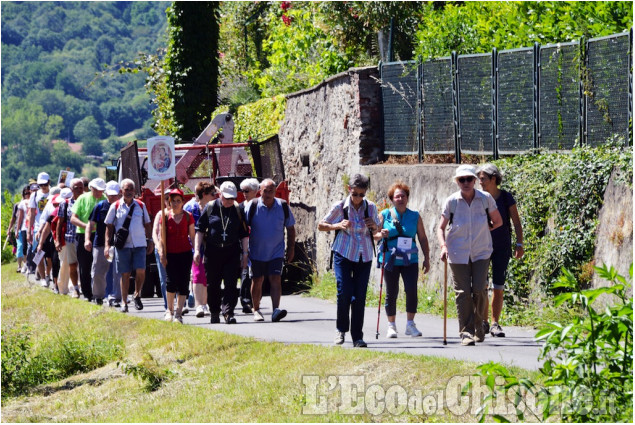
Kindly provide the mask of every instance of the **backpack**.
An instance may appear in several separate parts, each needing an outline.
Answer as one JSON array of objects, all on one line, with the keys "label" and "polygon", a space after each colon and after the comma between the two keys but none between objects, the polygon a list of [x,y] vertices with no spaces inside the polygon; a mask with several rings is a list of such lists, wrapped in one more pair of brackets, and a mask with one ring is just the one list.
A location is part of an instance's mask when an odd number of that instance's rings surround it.
[{"label": "backpack", "polygon": [[[66,210],[68,207],[69,201],[65,199],[64,203],[60,203],[58,207],[55,210],[55,215],[51,221],[51,231],[53,240],[58,242],[60,246],[65,246],[66,242],[65,240],[65,236],[67,229],[66,213],[64,217],[59,217],[58,214],[59,209],[62,208],[62,204]],[[58,224],[60,221],[62,218],[61,230],[58,235],[57,228]]]},{"label": "backpack", "polygon": [[[349,220],[349,207],[344,207],[344,202],[346,201],[341,201],[340,206],[343,210],[344,220]],[[364,218],[369,218],[369,211],[368,202],[364,199],[365,210],[364,213]],[[334,252],[335,251],[331,250],[330,260],[329,264],[329,268],[332,269],[333,267],[333,262]],[[373,256],[376,256],[376,249],[373,237],[369,231],[373,248]],[[341,229],[335,230],[335,234],[333,242],[334,243]]]},{"label": "backpack", "polygon": [[[205,210],[200,215],[207,214],[209,220],[217,205],[219,209],[221,204],[220,200],[215,200],[209,202],[206,206]],[[234,200],[234,207],[236,211],[237,215],[242,223],[245,230],[248,231],[247,224],[238,203]],[[205,232],[204,237],[204,242],[206,245],[207,236],[207,232]],[[250,216],[254,216],[251,213]]]},{"label": "backpack", "polygon": [[[478,197],[480,198],[487,217],[487,221],[489,228],[493,227],[493,223],[490,216],[486,200],[486,196],[478,196],[478,190],[475,193],[475,198]],[[453,218],[458,204],[458,200],[459,199],[455,198],[450,201],[450,215],[449,222],[450,226],[453,222]]]},{"label": "backpack", "polygon": [[[290,215],[289,206],[285,200],[281,199],[280,200],[282,205],[283,211],[284,212],[285,222],[288,220]],[[250,207],[249,209],[247,223],[250,227],[254,216],[256,212],[257,206],[253,208]],[[257,202],[257,199],[252,200]]]}]

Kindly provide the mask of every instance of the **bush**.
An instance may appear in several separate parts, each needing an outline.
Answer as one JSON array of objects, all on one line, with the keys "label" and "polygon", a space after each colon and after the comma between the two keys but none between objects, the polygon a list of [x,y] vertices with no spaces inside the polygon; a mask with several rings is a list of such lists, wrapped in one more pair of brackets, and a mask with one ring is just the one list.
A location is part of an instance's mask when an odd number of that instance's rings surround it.
[{"label": "bush", "polygon": [[[539,421],[554,418],[566,422],[631,422],[633,414],[633,298],[627,294],[632,284],[632,263],[629,282],[611,267],[594,268],[600,277],[610,282],[609,286],[585,290],[571,272],[565,269],[554,287],[567,291],[554,298],[557,305],[565,303],[582,310],[583,316],[568,323],[552,322],[538,332],[535,339],[545,341],[539,358],[546,359],[540,371],[544,378],[544,385],[540,386],[527,379],[519,380],[501,365],[494,363],[485,364],[478,368],[491,392],[484,400],[480,418],[482,422],[499,397],[506,397],[508,401],[513,401],[517,410],[516,415],[522,422],[528,406]],[[599,296],[618,298],[615,303],[598,311],[592,306]],[[496,421],[509,421],[506,416],[493,416]],[[526,400],[535,400],[535,406],[529,406]]]},{"label": "bush", "polygon": [[123,353],[123,341],[116,339],[101,339],[95,335],[85,335],[72,330],[55,336],[34,351],[31,340],[32,332],[25,326],[17,328],[2,329],[2,397],[16,396],[26,393],[36,386],[45,383],[57,381],[79,373],[84,373],[101,367],[108,363],[121,357]]}]

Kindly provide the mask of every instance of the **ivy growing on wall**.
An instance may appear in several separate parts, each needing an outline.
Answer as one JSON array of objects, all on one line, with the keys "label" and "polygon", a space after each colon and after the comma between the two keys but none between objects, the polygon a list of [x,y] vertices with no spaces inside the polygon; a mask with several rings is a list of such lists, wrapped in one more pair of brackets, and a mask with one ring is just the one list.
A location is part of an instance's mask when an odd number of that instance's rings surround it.
[{"label": "ivy growing on wall", "polygon": [[576,148],[569,154],[546,153],[534,155],[520,155],[496,161],[504,176],[502,188],[511,192],[516,199],[524,231],[525,255],[521,260],[509,262],[506,294],[508,307],[519,309],[528,304],[530,300],[540,299],[540,294],[554,294],[553,285],[560,273],[562,267],[569,269],[583,285],[590,283],[593,271],[593,259],[599,211],[602,205],[604,192],[614,169],[618,171],[617,178],[623,184],[632,185],[632,151],[623,149],[624,140],[616,139],[599,148]]}]

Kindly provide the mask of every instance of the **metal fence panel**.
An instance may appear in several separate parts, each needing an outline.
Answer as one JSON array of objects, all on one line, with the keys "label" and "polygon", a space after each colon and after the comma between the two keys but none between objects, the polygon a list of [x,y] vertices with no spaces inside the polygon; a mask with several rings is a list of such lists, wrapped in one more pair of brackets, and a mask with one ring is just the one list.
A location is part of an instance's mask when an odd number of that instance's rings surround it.
[{"label": "metal fence panel", "polygon": [[417,126],[417,65],[415,61],[397,62],[381,64],[381,70],[384,124],[384,153],[400,155],[417,154],[419,144]]},{"label": "metal fence panel", "polygon": [[451,58],[423,62],[422,67],[422,97],[423,101],[422,108],[423,148],[425,154],[455,154],[455,148],[453,116]]},{"label": "metal fence panel", "polygon": [[591,146],[599,146],[614,134],[623,135],[627,141],[629,134],[629,119],[628,115],[629,105],[629,74],[630,70],[629,55],[629,34],[619,35],[588,40],[587,63],[588,77],[585,82],[585,91],[587,95],[586,125],[587,131],[587,144]]},{"label": "metal fence panel", "polygon": [[498,96],[497,100],[498,112],[498,149],[500,154],[508,154],[524,152],[533,149],[534,119],[533,105],[534,83],[534,58],[533,49],[518,49],[498,52]]},{"label": "metal fence panel", "polygon": [[492,84],[491,53],[481,55],[467,55],[458,57],[458,84],[460,139],[460,149],[462,153],[477,154],[488,154],[492,151],[491,147],[492,143],[492,109],[491,88]]},{"label": "metal fence panel", "polygon": [[541,47],[540,54],[540,147],[552,150],[570,150],[579,143],[580,129],[580,81],[579,76],[580,54],[578,41],[559,45]]}]

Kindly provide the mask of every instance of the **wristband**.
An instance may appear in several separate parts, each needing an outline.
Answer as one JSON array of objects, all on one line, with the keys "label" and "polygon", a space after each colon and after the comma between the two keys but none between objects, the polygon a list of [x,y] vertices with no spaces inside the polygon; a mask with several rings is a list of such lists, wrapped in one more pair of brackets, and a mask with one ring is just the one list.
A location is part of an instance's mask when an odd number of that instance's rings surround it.
[{"label": "wristband", "polygon": [[516,247],[523,247],[523,244],[521,243],[516,243]]}]

